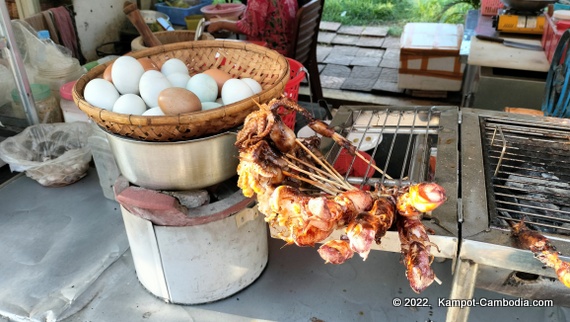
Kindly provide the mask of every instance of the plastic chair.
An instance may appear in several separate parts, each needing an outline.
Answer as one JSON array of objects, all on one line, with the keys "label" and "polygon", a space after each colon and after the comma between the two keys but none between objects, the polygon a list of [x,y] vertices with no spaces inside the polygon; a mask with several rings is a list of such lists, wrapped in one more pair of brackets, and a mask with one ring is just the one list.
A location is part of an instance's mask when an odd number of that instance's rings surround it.
[{"label": "plastic chair", "polygon": [[323,98],[322,90],[319,73],[316,52],[319,28],[320,23],[324,6],[324,0],[312,0],[300,7],[296,15],[296,21],[293,32],[293,38],[288,52],[287,57],[294,59],[302,64],[308,70],[310,91],[312,97],[311,101],[317,101]]}]

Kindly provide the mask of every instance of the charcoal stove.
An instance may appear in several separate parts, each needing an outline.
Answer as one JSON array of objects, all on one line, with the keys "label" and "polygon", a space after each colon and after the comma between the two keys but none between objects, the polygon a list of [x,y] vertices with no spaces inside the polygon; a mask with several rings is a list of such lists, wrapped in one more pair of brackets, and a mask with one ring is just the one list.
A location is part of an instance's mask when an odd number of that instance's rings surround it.
[{"label": "charcoal stove", "polygon": [[[570,124],[567,119],[540,117],[465,108],[461,110],[461,192],[462,208],[458,215],[461,223],[461,242],[451,295],[455,299],[472,299],[475,287],[529,299],[550,299],[557,305],[570,306],[570,291],[556,279],[554,270],[543,267],[530,251],[517,248],[511,236],[510,225],[523,219],[530,228],[540,231],[551,240],[563,255],[570,254]],[[449,308],[447,321],[467,321],[469,308]],[[567,256],[561,256],[564,261],[570,260]]]},{"label": "charcoal stove", "polygon": [[[352,157],[345,179],[352,184],[363,187],[381,184],[387,187],[399,187],[407,184],[425,181],[435,181],[446,189],[448,201],[424,218],[424,224],[435,232],[429,239],[439,246],[439,251],[432,248],[433,255],[442,258],[456,258],[459,238],[457,210],[458,174],[458,111],[456,107],[399,107],[341,106],[330,123],[336,132],[348,138],[358,149],[367,153],[382,172],[375,171],[372,176],[351,176],[350,168],[356,164],[356,157]],[[396,231],[388,231],[380,245],[374,245],[372,249],[396,252],[400,252],[400,242]],[[342,148],[330,139],[324,138],[321,145],[322,150],[327,152],[328,161],[332,164],[336,164]],[[340,237],[342,230],[338,230],[330,237],[335,239]]]}]

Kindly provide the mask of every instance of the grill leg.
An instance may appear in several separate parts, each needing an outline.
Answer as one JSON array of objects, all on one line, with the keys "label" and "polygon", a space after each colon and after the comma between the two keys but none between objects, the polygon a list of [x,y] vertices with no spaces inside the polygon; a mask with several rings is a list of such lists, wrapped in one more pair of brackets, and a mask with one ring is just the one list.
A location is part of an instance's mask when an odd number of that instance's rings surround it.
[{"label": "grill leg", "polygon": [[[478,264],[468,260],[460,260],[457,261],[457,265],[453,279],[453,282],[450,297],[451,300],[459,300],[464,299],[468,300],[473,298],[478,270]],[[448,307],[446,322],[467,322],[470,311],[470,307],[467,306],[462,308],[457,306]]]}]

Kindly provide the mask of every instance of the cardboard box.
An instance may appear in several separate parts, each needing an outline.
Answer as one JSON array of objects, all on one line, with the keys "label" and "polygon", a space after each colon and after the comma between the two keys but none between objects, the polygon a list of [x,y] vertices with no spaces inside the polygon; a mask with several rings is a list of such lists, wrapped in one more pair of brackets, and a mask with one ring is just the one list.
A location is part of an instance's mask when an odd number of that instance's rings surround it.
[{"label": "cardboard box", "polygon": [[504,8],[504,5],[501,0],[481,0],[481,5],[480,7],[481,15],[488,16],[495,16],[498,14],[498,10]]},{"label": "cardboard box", "polygon": [[457,91],[461,89],[465,64],[461,63],[459,54],[463,33],[463,26],[459,24],[427,23],[407,23],[404,28],[400,41],[400,63],[398,75],[398,88],[408,89],[446,91]]}]

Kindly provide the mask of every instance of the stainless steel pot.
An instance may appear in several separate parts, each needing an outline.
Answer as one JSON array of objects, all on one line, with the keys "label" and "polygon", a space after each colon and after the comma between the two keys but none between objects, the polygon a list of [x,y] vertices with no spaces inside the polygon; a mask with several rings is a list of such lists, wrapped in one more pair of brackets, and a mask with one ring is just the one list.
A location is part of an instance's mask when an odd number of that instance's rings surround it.
[{"label": "stainless steel pot", "polygon": [[203,138],[185,141],[169,142],[152,142],[137,140],[107,132],[105,132],[116,161],[122,175],[133,184],[150,189],[161,190],[189,190],[205,188],[222,182],[237,174],[236,169],[239,161],[237,149],[234,145],[236,138],[236,132],[226,132]]},{"label": "stainless steel pot", "polygon": [[501,0],[501,2],[511,9],[529,11],[535,11],[540,10],[551,4],[558,2],[554,0]]}]

